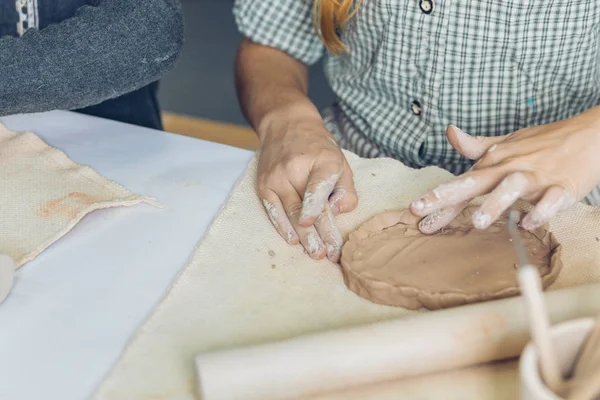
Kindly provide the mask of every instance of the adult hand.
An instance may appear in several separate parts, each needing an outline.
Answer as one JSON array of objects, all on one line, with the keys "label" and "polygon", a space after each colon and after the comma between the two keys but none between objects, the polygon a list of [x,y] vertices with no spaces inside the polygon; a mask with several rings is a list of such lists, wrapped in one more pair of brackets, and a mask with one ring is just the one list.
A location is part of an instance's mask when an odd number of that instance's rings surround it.
[{"label": "adult hand", "polygon": [[358,200],[353,181],[353,174],[342,152],[320,119],[311,119],[301,118],[296,121],[288,120],[273,124],[261,135],[261,151],[258,163],[258,193],[273,224],[283,238],[290,244],[301,243],[311,257],[319,260],[326,256],[333,262],[339,262],[342,243],[342,237],[334,219],[334,215],[352,210],[356,207]]},{"label": "adult hand", "polygon": [[551,124],[526,128],[502,137],[471,137],[455,127],[449,127],[447,131],[448,141],[464,156],[477,161],[470,171],[451,181],[433,189],[411,204],[410,209],[415,215],[425,217],[420,224],[420,230],[427,234],[433,233],[447,225],[465,208],[469,201],[479,196],[489,194],[473,216],[473,225],[479,229],[486,229],[519,198],[536,205],[522,220],[521,224],[525,229],[532,230],[545,224],[558,212],[572,206],[587,195],[600,181],[600,162],[597,157],[600,152],[600,108],[596,107],[578,116]]}]

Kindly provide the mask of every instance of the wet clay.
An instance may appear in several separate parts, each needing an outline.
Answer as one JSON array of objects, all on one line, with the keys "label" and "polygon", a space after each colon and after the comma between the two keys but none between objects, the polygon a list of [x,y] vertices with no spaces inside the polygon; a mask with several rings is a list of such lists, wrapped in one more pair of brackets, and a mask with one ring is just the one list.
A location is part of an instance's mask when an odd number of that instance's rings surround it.
[{"label": "wet clay", "polygon": [[[346,285],[358,295],[375,303],[412,309],[426,308],[437,309],[517,295],[519,291],[517,277],[518,258],[507,228],[507,217],[503,216],[486,230],[473,229],[471,219],[476,207],[468,207],[448,226],[434,235],[423,235],[417,227],[419,219],[406,210],[388,212],[374,217],[351,234],[342,251],[341,265]],[[546,226],[531,232],[520,229],[522,240],[529,254],[530,263],[538,267],[546,288],[555,281],[562,267],[560,257],[561,247]]]}]

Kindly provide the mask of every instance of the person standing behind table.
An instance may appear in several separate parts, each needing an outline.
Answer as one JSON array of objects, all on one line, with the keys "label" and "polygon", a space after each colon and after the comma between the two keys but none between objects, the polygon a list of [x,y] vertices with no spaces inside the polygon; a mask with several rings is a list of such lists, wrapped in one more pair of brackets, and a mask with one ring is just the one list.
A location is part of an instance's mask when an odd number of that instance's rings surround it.
[{"label": "person standing behind table", "polygon": [[[439,166],[461,176],[413,201],[411,212],[421,217],[420,230],[431,234],[446,225],[475,197],[490,193],[473,218],[474,227],[485,229],[520,197],[537,205],[521,222],[526,229],[533,229],[583,198],[589,204],[600,205],[600,106],[600,1],[578,0],[527,2],[519,0],[448,1],[432,0],[236,0],[234,11],[239,30],[246,38],[239,48],[237,66],[238,91],[242,108],[260,138],[261,150],[258,167],[258,193],[274,225],[289,244],[301,243],[313,259],[339,260],[342,239],[332,214],[354,210],[358,200],[350,168],[337,144],[364,157],[392,156],[410,167]],[[307,66],[316,63],[328,50],[324,70],[338,101],[321,115],[307,97],[308,78]]]},{"label": "person standing behind table", "polygon": [[181,51],[183,40],[183,25],[181,8],[178,0],[0,0],[0,116],[47,111],[57,109],[78,111],[87,114],[162,130],[160,111],[157,98],[158,80],[173,67]]}]

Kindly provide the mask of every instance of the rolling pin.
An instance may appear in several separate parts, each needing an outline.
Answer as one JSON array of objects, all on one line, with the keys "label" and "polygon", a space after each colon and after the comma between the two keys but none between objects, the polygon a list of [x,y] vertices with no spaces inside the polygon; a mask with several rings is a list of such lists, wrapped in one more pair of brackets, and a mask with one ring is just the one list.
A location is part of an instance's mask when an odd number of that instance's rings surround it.
[{"label": "rolling pin", "polygon": [[[362,326],[323,332],[265,344],[199,353],[195,359],[198,393],[203,400],[256,399],[267,400],[307,397],[331,391],[464,367],[518,356],[529,340],[528,327],[529,322],[520,296],[506,299],[470,305]],[[545,294],[552,324],[572,319],[597,315],[600,311],[600,283],[550,292]]]}]

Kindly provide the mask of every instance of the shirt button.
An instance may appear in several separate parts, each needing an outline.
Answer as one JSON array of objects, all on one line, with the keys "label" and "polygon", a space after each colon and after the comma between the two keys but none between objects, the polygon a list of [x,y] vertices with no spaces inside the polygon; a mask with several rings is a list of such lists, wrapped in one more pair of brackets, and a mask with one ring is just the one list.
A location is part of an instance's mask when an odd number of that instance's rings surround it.
[{"label": "shirt button", "polygon": [[418,116],[422,114],[422,107],[420,103],[416,100],[411,103],[411,107],[413,114]]},{"label": "shirt button", "polygon": [[430,14],[433,12],[434,8],[434,4],[433,0],[421,0],[419,5],[422,12],[426,14]]}]

